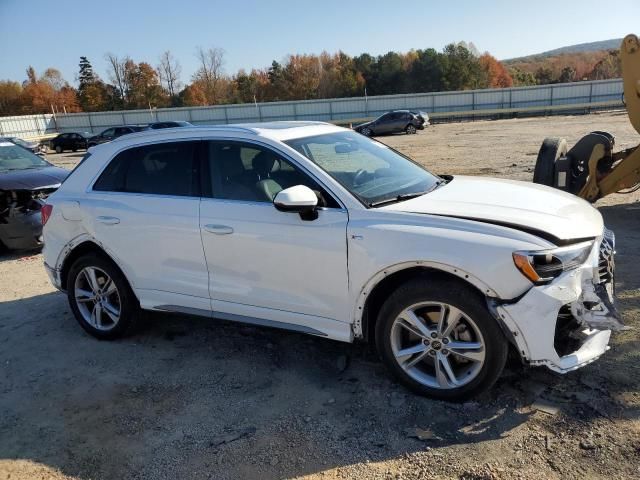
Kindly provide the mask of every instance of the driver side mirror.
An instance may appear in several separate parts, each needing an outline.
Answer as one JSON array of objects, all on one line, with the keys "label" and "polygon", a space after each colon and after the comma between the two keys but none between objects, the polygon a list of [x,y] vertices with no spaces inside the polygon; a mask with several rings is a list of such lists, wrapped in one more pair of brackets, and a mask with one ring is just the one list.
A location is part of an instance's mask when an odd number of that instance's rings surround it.
[{"label": "driver side mirror", "polygon": [[318,203],[318,198],[315,192],[308,187],[303,185],[297,185],[280,191],[275,197],[273,201],[275,208],[284,212],[294,212],[299,213],[301,218],[308,221],[318,219],[317,209]]}]

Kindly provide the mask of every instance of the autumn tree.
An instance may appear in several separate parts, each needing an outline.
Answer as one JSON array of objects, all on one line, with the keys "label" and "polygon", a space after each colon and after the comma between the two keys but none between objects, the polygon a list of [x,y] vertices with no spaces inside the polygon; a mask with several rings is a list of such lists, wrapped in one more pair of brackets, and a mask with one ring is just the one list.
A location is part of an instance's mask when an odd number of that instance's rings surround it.
[{"label": "autumn tree", "polygon": [[596,63],[593,68],[588,74],[588,78],[591,80],[597,80],[621,77],[622,75],[622,66],[618,51],[609,51],[607,55]]},{"label": "autumn tree", "polygon": [[500,88],[511,87],[513,84],[513,80],[504,65],[486,51],[484,54],[480,56],[478,60],[482,69],[486,76],[486,87],[491,88]]},{"label": "autumn tree", "polygon": [[22,93],[23,95],[23,88],[18,82],[8,80],[4,81],[0,81],[0,116],[16,115],[20,112],[23,102]]},{"label": "autumn tree", "polygon": [[534,74],[529,72],[524,71],[516,67],[512,67],[508,69],[510,75],[513,80],[514,86],[531,86],[537,84],[537,80]]},{"label": "autumn tree", "polygon": [[126,86],[125,96],[127,108],[136,109],[163,106],[168,105],[168,98],[160,84],[156,70],[148,63],[144,62],[136,63],[128,59],[124,66],[124,71],[125,77],[124,82]]},{"label": "autumn tree", "polygon": [[199,67],[192,78],[193,83],[198,83],[206,98],[207,104],[212,105],[219,103],[223,103],[224,89],[224,50],[217,48],[213,48],[205,49],[199,46],[196,51],[196,58],[198,59]]},{"label": "autumn tree", "polygon": [[128,56],[123,58],[121,58],[112,53],[108,53],[104,56],[108,63],[108,71],[109,79],[116,88],[118,93],[118,102],[123,107],[127,101],[126,94],[129,88],[127,82],[128,75],[127,74],[127,64],[132,62]]},{"label": "autumn tree", "polygon": [[181,70],[181,66],[168,49],[160,56],[160,62],[157,67],[158,78],[162,86],[167,93],[173,104],[176,104],[177,96],[181,86],[180,80]]}]

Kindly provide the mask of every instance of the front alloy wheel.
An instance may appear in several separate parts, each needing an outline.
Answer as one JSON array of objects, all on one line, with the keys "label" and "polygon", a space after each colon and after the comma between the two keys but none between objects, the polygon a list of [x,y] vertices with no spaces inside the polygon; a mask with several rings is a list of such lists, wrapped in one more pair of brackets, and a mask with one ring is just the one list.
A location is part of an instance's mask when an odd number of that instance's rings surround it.
[{"label": "front alloy wheel", "polygon": [[407,134],[416,134],[417,131],[415,126],[413,124],[409,124],[406,128],[405,130]]},{"label": "front alloy wheel", "polygon": [[482,334],[474,321],[457,307],[439,302],[423,302],[403,310],[393,323],[391,331],[391,347],[396,360],[401,368],[411,377],[420,383],[434,388],[449,389],[463,386],[476,378],[481,369],[485,359],[485,344]]},{"label": "front alloy wheel", "polygon": [[372,131],[370,128],[366,127],[365,127],[361,129],[360,133],[365,136],[367,137],[371,137],[372,135]]},{"label": "front alloy wheel", "polygon": [[381,308],[376,325],[376,346],[384,362],[399,381],[419,394],[439,399],[460,401],[476,395],[492,386],[500,375],[506,362],[508,345],[500,327],[487,309],[485,298],[471,287],[461,282],[445,278],[424,276],[417,278],[404,284],[391,294]]}]

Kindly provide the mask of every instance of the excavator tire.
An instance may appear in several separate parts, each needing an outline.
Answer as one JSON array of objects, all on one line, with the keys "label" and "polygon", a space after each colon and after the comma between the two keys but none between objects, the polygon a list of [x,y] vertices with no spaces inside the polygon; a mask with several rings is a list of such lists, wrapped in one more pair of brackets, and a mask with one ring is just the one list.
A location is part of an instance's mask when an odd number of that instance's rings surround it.
[{"label": "excavator tire", "polygon": [[533,182],[553,187],[555,186],[555,164],[558,158],[567,154],[567,144],[565,139],[559,138],[546,138],[543,142],[538,154],[534,172]]}]

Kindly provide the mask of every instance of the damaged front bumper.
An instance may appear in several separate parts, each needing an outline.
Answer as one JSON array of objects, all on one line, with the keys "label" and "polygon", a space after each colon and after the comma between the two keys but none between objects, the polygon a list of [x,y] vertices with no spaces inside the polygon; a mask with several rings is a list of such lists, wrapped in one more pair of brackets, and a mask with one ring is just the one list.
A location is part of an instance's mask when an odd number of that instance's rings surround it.
[{"label": "damaged front bumper", "polygon": [[532,365],[544,365],[556,372],[563,373],[574,370],[594,361],[609,349],[608,344],[611,333],[625,328],[619,315],[614,306],[614,238],[612,232],[606,230],[602,238],[596,243],[587,263],[579,268],[566,272],[549,284],[533,287],[515,303],[493,304],[494,311],[509,331],[512,339],[524,361]]}]

